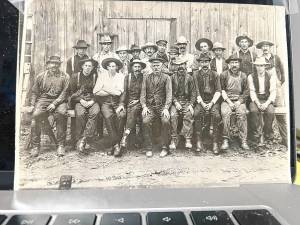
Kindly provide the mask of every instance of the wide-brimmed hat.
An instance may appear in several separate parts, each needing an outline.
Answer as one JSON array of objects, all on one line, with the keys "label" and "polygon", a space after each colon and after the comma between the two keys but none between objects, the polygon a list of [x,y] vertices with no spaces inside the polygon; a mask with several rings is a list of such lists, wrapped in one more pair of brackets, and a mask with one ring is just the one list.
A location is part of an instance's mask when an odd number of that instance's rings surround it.
[{"label": "wide-brimmed hat", "polygon": [[151,63],[152,63],[156,61],[159,61],[163,63],[165,62],[165,59],[162,58],[156,55],[152,57],[149,59],[150,64]]},{"label": "wide-brimmed hat", "polygon": [[240,58],[235,54],[234,54],[230,56],[224,61],[228,64],[232,61],[237,61],[241,62],[243,60]]},{"label": "wide-brimmed hat", "polygon": [[46,62],[46,64],[50,63],[54,63],[61,64],[62,63],[61,58],[60,56],[54,55],[52,56],[50,56]]},{"label": "wide-brimmed hat", "polygon": [[116,51],[117,54],[122,51],[124,51],[128,52],[129,51],[127,47],[125,46],[120,46]]},{"label": "wide-brimmed hat", "polygon": [[100,44],[107,43],[112,43],[111,37],[108,35],[105,35],[101,36],[101,37],[99,41]]},{"label": "wide-brimmed hat", "polygon": [[90,45],[85,42],[87,41],[83,40],[79,40],[75,43],[77,44],[72,47],[76,49],[84,48],[88,48]]},{"label": "wide-brimmed hat", "polygon": [[159,43],[165,43],[163,44],[167,45],[168,41],[163,39],[160,39],[156,41],[156,44],[159,45]]},{"label": "wide-brimmed hat", "polygon": [[187,44],[189,41],[185,38],[187,37],[181,36],[177,39],[176,44],[176,45],[181,44]]},{"label": "wide-brimmed hat", "polygon": [[173,64],[178,65],[180,65],[188,62],[188,59],[187,58],[180,57],[176,58],[175,62],[174,60],[173,63]]},{"label": "wide-brimmed hat", "polygon": [[209,50],[211,50],[213,46],[213,45],[212,41],[206,38],[201,38],[196,42],[195,47],[197,50],[201,51],[200,46],[200,44],[204,42],[208,44]]},{"label": "wide-brimmed hat", "polygon": [[213,46],[212,51],[217,50],[215,49],[220,49],[224,50],[227,48],[224,48],[222,43],[218,42],[215,42]]},{"label": "wide-brimmed hat", "polygon": [[131,62],[130,63],[130,67],[131,67],[135,64],[137,63],[141,65],[142,69],[145,69],[146,68],[146,64],[140,60],[139,59],[135,59]]},{"label": "wide-brimmed hat", "polygon": [[86,58],[88,59],[84,59],[79,61],[79,65],[80,67],[86,62],[92,62],[93,66],[96,67],[98,66],[98,62],[95,60],[91,58]]},{"label": "wide-brimmed hat", "polygon": [[130,48],[131,49],[127,51],[130,53],[132,53],[134,51],[141,51],[141,49],[138,45],[134,44],[132,44]]},{"label": "wide-brimmed hat", "polygon": [[174,45],[170,47],[168,53],[172,53],[179,54],[179,50],[178,46]]},{"label": "wide-brimmed hat", "polygon": [[262,57],[257,57],[255,61],[255,62],[252,63],[255,65],[267,65],[271,64],[267,62],[265,58],[266,57],[264,57],[260,56]]},{"label": "wide-brimmed hat", "polygon": [[107,69],[108,64],[111,62],[117,63],[115,64],[118,66],[118,70],[120,70],[123,66],[122,62],[119,60],[115,58],[107,58],[103,60],[101,64],[101,66],[105,69]]},{"label": "wide-brimmed hat", "polygon": [[253,40],[246,35],[241,35],[242,36],[238,36],[236,39],[236,45],[239,46],[240,41],[244,39],[247,39],[249,43],[249,47],[253,46]]},{"label": "wide-brimmed hat", "polygon": [[157,45],[151,42],[147,42],[144,46],[141,47],[141,50],[144,51],[145,51],[146,48],[151,47],[155,49],[155,53],[158,49]]},{"label": "wide-brimmed hat", "polygon": [[211,58],[210,54],[206,53],[201,53],[197,59],[197,61],[211,61],[212,58]]},{"label": "wide-brimmed hat", "polygon": [[256,43],[256,48],[259,49],[263,48],[261,47],[265,45],[272,46],[275,44],[269,41],[262,41],[260,42],[257,44]]}]

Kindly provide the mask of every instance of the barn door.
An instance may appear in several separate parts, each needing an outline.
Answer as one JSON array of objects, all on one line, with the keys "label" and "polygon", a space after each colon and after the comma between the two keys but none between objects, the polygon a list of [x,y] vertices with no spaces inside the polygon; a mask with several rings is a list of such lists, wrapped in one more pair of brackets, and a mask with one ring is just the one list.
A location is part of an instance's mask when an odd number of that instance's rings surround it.
[{"label": "barn door", "polygon": [[127,18],[119,18],[115,19],[110,17],[109,22],[109,32],[118,35],[118,46],[125,45],[129,47],[134,43],[139,45],[143,45],[147,42],[151,42],[155,43],[159,39],[166,39],[169,43],[174,44],[176,37],[176,19],[147,19],[133,18],[135,19]]}]

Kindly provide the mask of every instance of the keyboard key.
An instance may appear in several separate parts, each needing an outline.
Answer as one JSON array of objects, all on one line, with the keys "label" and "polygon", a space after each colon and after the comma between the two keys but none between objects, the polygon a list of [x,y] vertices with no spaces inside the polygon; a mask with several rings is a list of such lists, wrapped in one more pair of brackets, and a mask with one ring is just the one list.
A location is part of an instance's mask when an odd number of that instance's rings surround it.
[{"label": "keyboard key", "polygon": [[147,225],[187,225],[187,221],[185,216],[183,212],[149,212],[146,217],[147,221]]},{"label": "keyboard key", "polygon": [[228,214],[224,211],[194,211],[192,212],[191,213],[191,217],[194,225],[234,225]]},{"label": "keyboard key", "polygon": [[47,225],[50,220],[50,215],[15,215],[8,221],[7,225]]},{"label": "keyboard key", "polygon": [[59,215],[57,216],[53,225],[94,225],[94,224],[96,220],[96,215],[94,214],[62,214],[64,215]]},{"label": "keyboard key", "polygon": [[270,212],[264,209],[260,209],[258,210],[234,210],[232,213],[233,215],[240,225],[281,225],[272,215]]},{"label": "keyboard key", "polygon": [[4,223],[4,221],[7,217],[4,215],[0,215],[0,223],[1,225],[3,221]]},{"label": "keyboard key", "polygon": [[101,219],[100,225],[141,225],[141,215],[138,213],[106,213],[105,215],[104,213]]}]

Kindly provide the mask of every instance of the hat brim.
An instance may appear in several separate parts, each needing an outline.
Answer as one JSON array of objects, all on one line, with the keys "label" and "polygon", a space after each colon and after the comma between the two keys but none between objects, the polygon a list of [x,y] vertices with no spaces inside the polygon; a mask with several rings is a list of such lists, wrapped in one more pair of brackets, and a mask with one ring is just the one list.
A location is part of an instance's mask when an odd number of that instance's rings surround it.
[{"label": "hat brim", "polygon": [[227,49],[223,47],[215,47],[217,48],[212,48],[212,51],[214,51],[218,49],[220,49],[224,51],[225,50]]},{"label": "hat brim", "polygon": [[100,40],[99,44],[103,44],[107,43],[111,44],[112,42],[113,41],[109,41],[101,42]]},{"label": "hat brim", "polygon": [[107,58],[103,60],[101,64],[102,67],[107,70],[107,67],[110,62],[112,62],[116,63],[117,67],[118,65],[118,70],[122,69],[123,65],[121,61],[115,58]]},{"label": "hat brim", "polygon": [[128,50],[128,53],[133,53],[131,52],[137,51],[141,52],[142,50],[137,48],[136,49],[132,49]]},{"label": "hat brim", "polygon": [[243,60],[239,58],[229,58],[231,59],[227,59],[224,61],[228,64],[232,61],[237,61],[241,62]]},{"label": "hat brim", "polygon": [[145,52],[145,49],[149,47],[153,47],[155,50],[155,52],[158,51],[158,47],[155,45],[147,45],[149,46],[145,46],[141,47],[141,50]]},{"label": "hat brim", "polygon": [[125,51],[125,52],[129,53],[129,50],[117,50],[116,53],[118,54],[120,52]]},{"label": "hat brim", "polygon": [[239,46],[240,41],[244,39],[247,39],[249,43],[249,47],[252,47],[254,43],[252,39],[247,36],[238,36],[236,39],[236,45]]},{"label": "hat brim", "polygon": [[71,48],[80,49],[85,49],[89,47],[91,45],[87,44],[84,46],[75,45]]},{"label": "hat brim", "polygon": [[207,43],[210,51],[213,47],[213,45],[212,41],[206,38],[202,38],[200,39],[196,42],[195,47],[197,50],[201,51],[200,48],[200,44],[203,42]]},{"label": "hat brim", "polygon": [[53,60],[48,60],[47,59],[46,64],[52,63],[61,64],[62,62],[63,61]]},{"label": "hat brim", "polygon": [[79,65],[80,67],[86,62],[92,62],[93,66],[96,67],[98,66],[98,62],[96,60],[92,59],[86,59],[79,61]]},{"label": "hat brim", "polygon": [[156,58],[152,59],[149,59],[149,62],[152,63],[156,61],[158,61],[163,63],[166,61],[164,59],[160,58]]},{"label": "hat brim", "polygon": [[130,67],[131,67],[135,64],[140,64],[143,70],[144,69],[146,68],[146,64],[143,62],[130,62]]},{"label": "hat brim", "polygon": [[261,42],[259,42],[256,46],[257,49],[261,49],[263,45],[267,45],[271,47],[271,46],[275,45],[271,42],[265,41]]}]

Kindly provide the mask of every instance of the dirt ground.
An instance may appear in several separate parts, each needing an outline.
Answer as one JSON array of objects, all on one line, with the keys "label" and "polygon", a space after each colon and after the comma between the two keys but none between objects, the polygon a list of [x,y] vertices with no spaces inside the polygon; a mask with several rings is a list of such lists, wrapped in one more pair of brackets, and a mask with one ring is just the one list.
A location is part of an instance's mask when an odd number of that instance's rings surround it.
[{"label": "dirt ground", "polygon": [[[250,143],[251,150],[247,151],[240,149],[237,141],[233,141],[230,149],[217,156],[210,151],[198,155],[183,148],[178,149],[170,155],[164,158],[159,157],[159,148],[155,149],[153,158],[146,158],[145,153],[142,149],[129,148],[120,159],[115,157],[106,155],[106,147],[105,138],[96,142],[92,145],[88,155],[84,156],[80,155],[68,145],[66,157],[58,157],[56,154],[55,146],[51,145],[47,137],[43,137],[41,153],[37,158],[31,158],[29,152],[24,150],[20,152],[19,184],[20,188],[58,188],[59,180],[62,175],[73,175],[73,181],[72,188],[87,187],[107,187],[111,188],[124,186],[132,188],[139,187],[162,186],[180,187],[182,186],[221,185],[235,185],[239,183],[284,182],[289,182],[289,158],[287,148],[279,144],[278,132],[275,130],[275,140],[271,143],[267,143],[264,148],[259,149],[255,148],[255,144]],[[25,139],[28,134],[28,129],[22,129],[21,149],[24,149]]]}]

